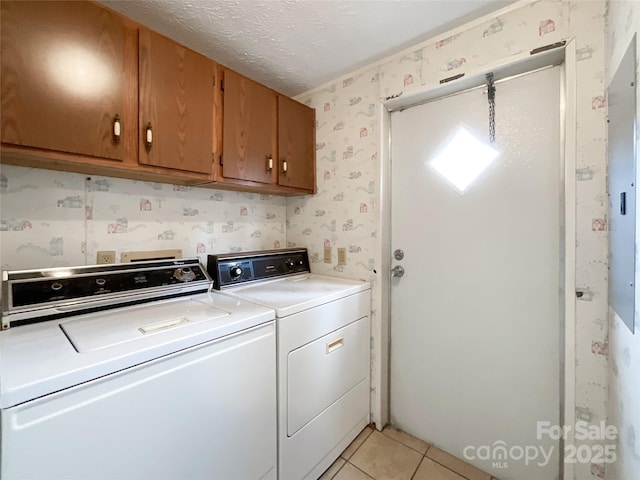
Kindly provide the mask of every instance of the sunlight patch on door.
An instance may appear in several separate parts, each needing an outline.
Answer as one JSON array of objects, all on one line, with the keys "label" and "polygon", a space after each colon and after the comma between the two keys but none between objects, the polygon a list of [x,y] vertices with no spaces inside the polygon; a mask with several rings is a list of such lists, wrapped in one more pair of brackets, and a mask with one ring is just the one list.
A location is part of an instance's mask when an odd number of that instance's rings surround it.
[{"label": "sunlight patch on door", "polygon": [[459,127],[454,133],[432,158],[425,163],[429,165],[462,194],[501,153],[489,143],[481,140],[475,136],[466,127]]}]

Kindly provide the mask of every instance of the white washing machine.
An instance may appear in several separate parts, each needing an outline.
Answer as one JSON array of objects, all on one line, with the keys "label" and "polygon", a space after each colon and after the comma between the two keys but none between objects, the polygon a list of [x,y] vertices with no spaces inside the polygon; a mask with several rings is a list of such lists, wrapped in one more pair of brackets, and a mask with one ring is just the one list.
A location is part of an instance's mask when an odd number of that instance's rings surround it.
[{"label": "white washing machine", "polygon": [[3,272],[3,329],[0,333],[0,477],[8,479],[253,479],[276,478],[276,360],[274,310],[209,291],[211,280],[196,259],[8,272]]},{"label": "white washing machine", "polygon": [[370,326],[371,296],[369,283],[311,274],[306,249],[285,249],[271,251],[209,256],[207,268],[214,281],[214,287],[231,296],[272,308],[276,311],[278,374],[278,477],[283,480],[317,479],[370,421]]}]

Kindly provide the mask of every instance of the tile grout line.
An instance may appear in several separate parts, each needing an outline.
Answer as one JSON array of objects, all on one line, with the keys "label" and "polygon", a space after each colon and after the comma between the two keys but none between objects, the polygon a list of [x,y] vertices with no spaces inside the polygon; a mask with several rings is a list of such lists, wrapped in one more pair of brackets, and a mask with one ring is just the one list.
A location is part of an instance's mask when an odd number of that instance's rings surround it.
[{"label": "tile grout line", "polygon": [[[345,464],[349,463],[348,460],[345,459],[344,463],[340,466],[340,467],[329,480],[331,480],[337,476],[339,472],[343,469]],[[337,458],[341,458],[343,457],[339,457]]]},{"label": "tile grout line", "polygon": [[[473,480],[461,473],[444,464],[443,464],[427,455],[433,444],[420,439],[418,439],[427,444],[427,448],[422,456],[422,458],[412,476],[411,479],[415,476],[419,467],[422,463],[425,457],[430,460],[455,474],[465,480]],[[382,434],[387,438],[396,442],[410,449],[415,452],[420,453],[420,451],[416,450],[410,446],[390,436],[385,434],[383,429]],[[495,480],[492,476],[490,480]]]},{"label": "tile grout line", "polygon": [[[409,480],[413,480],[425,458],[444,468],[464,480],[472,480],[471,478],[455,470],[451,467],[435,459],[428,456],[429,451],[433,446],[433,444],[422,441],[428,445],[423,455],[419,451],[401,441],[386,434],[383,429],[380,433],[386,438],[416,453],[421,454],[421,458]],[[335,478],[344,467],[348,463],[355,468],[374,480],[377,480],[366,472],[350,461],[360,449],[370,438],[377,429],[371,429],[371,431],[364,440],[353,452],[349,457],[350,458],[341,457],[345,462],[331,478],[331,479]],[[496,480],[493,476],[490,480]]]},{"label": "tile grout line", "polygon": [[[366,472],[354,464],[348,461],[344,464],[348,463],[355,468],[360,471],[368,477],[374,480],[377,480]],[[343,465],[344,466],[340,468],[342,468],[345,466]]]},{"label": "tile grout line", "polygon": [[[367,436],[360,444],[351,454],[348,458],[343,457],[341,457],[345,459],[345,462],[349,462],[350,460],[357,452],[367,441],[373,433],[376,430],[370,429],[372,430]],[[364,427],[367,428],[369,427]]]},{"label": "tile grout line", "polygon": [[[423,462],[425,458],[425,455],[423,455],[418,464],[410,479],[411,480],[413,480]],[[426,452],[425,453],[426,455]]]},{"label": "tile grout line", "polygon": [[381,432],[386,438],[388,438],[395,441],[400,444],[423,456],[427,454],[426,453],[430,447],[432,445],[416,437],[414,437],[428,445],[427,446],[427,450],[426,449],[425,453],[421,453],[421,450],[417,450],[413,447],[403,442],[392,437],[387,434],[385,434],[386,428]]},{"label": "tile grout line", "polygon": [[466,480],[473,480],[471,479],[465,475],[453,469],[446,465],[441,463],[435,459],[432,458],[427,456],[427,454],[432,445],[430,443],[428,448],[424,455],[425,458],[427,458],[433,462],[452,472],[462,478]]},{"label": "tile grout line", "polygon": [[[418,463],[412,475],[411,474],[410,480],[413,480],[427,452],[431,446],[431,443],[423,442],[427,444],[427,448],[424,454],[414,448],[397,439],[385,434],[386,429],[381,432],[383,436],[392,441],[412,451],[421,455],[420,461]],[[355,451],[354,454],[355,456]],[[373,479],[376,480],[378,479]]]}]

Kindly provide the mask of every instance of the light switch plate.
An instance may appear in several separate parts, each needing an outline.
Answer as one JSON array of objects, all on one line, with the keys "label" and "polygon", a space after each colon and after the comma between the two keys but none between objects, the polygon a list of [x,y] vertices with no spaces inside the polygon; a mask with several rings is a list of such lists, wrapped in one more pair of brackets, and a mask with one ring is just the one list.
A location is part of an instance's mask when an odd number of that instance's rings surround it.
[{"label": "light switch plate", "polygon": [[324,250],[324,263],[332,263],[332,248],[330,247],[326,247],[325,245]]},{"label": "light switch plate", "polygon": [[343,248],[338,248],[338,265],[343,266],[347,264],[347,261],[346,248],[342,247]]}]

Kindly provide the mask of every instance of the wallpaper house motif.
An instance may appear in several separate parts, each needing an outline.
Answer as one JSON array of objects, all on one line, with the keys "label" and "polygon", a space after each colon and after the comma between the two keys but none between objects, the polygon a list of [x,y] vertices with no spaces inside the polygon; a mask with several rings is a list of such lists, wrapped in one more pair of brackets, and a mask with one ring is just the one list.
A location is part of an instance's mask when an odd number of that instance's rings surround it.
[{"label": "wallpaper house motif", "polygon": [[78,265],[95,263],[97,250],[115,250],[118,260],[122,252],[182,248],[184,257],[199,257],[206,264],[206,254],[279,248],[285,245],[285,198],[276,196],[232,192],[94,176],[90,177],[71,173],[49,171],[2,165],[0,249],[2,269],[18,269]]},{"label": "wallpaper house motif", "polygon": [[[388,273],[381,270],[381,253],[379,244],[380,158],[378,147],[380,135],[376,107],[381,100],[390,96],[405,95],[458,73],[478,71],[483,67],[555,42],[574,38],[577,45],[577,166],[576,177],[577,199],[577,286],[584,294],[576,304],[576,418],[596,423],[607,418],[607,285],[605,38],[605,1],[538,1],[520,3],[504,9],[494,16],[484,18],[352,73],[299,96],[299,100],[315,108],[317,113],[317,160],[318,194],[312,197],[294,198],[287,201],[287,244],[308,246],[315,272],[371,280],[373,287],[372,379],[380,379],[380,310],[382,302],[379,278]],[[349,261],[346,267],[322,263],[324,245],[347,248]],[[604,478],[606,469],[600,464],[577,464],[574,473],[576,479]],[[373,382],[372,405],[380,401],[379,383]],[[420,221],[419,212],[406,212]]]},{"label": "wallpaper house motif", "polygon": [[[577,282],[584,295],[577,301],[576,328],[576,418],[595,423],[607,420],[607,358],[615,348],[616,361],[608,374],[615,379],[635,374],[636,385],[630,393],[622,380],[611,396],[608,408],[621,427],[618,463],[607,474],[608,478],[626,480],[637,477],[640,454],[638,448],[640,389],[636,382],[640,368],[637,339],[615,332],[616,345],[610,344],[607,315],[606,130],[606,86],[605,63],[619,59],[633,31],[638,31],[639,9],[636,2],[572,1],[546,1],[517,3],[493,17],[485,18],[340,78],[298,98],[317,109],[317,161],[318,195],[308,197],[285,198],[147,183],[2,165],[0,180],[0,260],[3,269],[44,267],[94,263],[96,250],[132,250],[182,247],[185,256],[199,255],[203,260],[208,253],[291,246],[309,247],[313,272],[370,280],[373,285],[373,379],[380,376],[378,363],[381,295],[379,281],[381,254],[379,247],[380,157],[378,150],[379,128],[375,106],[384,97],[408,93],[460,72],[473,71],[516,54],[565,39],[575,38],[577,45]],[[347,247],[348,264],[344,267],[321,262],[324,245]],[[575,479],[602,479],[606,475],[602,465],[576,465]],[[605,56],[605,10],[610,5],[609,48]],[[373,400],[380,395],[374,382]]]}]

